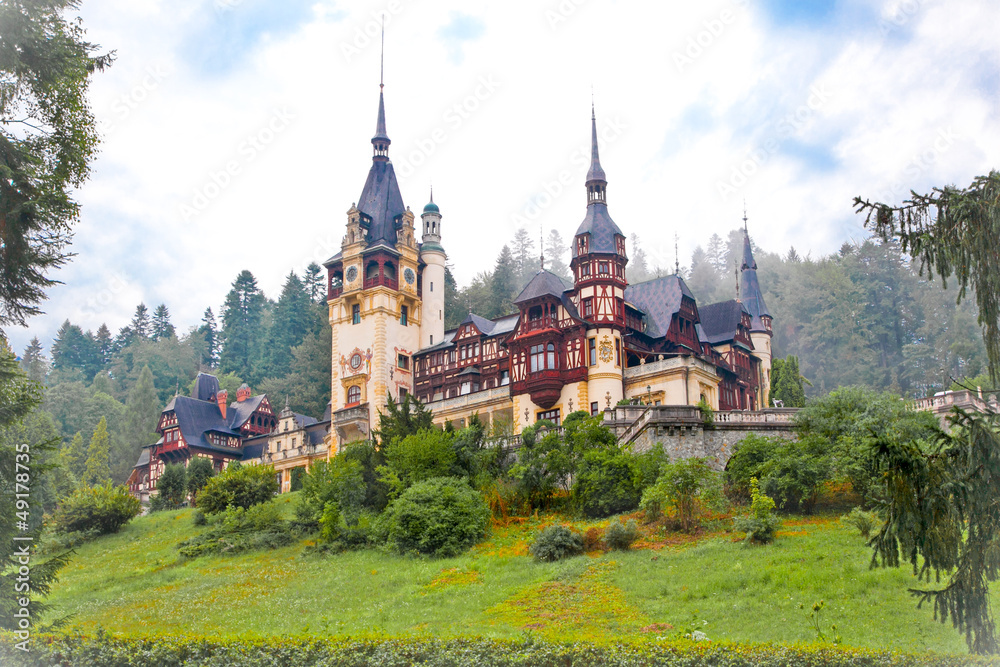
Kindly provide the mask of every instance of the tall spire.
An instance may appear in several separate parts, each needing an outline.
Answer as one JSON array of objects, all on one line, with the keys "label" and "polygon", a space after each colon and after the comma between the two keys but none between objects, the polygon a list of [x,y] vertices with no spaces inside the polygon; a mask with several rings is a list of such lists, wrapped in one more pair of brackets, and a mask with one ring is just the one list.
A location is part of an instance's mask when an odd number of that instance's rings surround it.
[{"label": "tall spire", "polygon": [[382,36],[382,54],[380,62],[380,88],[379,103],[376,132],[371,141],[374,147],[374,159],[388,159],[388,147],[391,142],[386,131],[384,100],[384,17],[383,15]]},{"label": "tall spire", "polygon": [[596,114],[592,101],[592,153],[591,164],[586,177],[586,185],[588,193],[588,205],[598,203],[606,204],[606,175],[600,163],[599,157],[598,142],[596,124]]},{"label": "tall spire", "polygon": [[764,301],[757,274],[757,265],[753,255],[751,243],[746,225],[746,215],[744,212],[744,245],[742,262],[739,268],[739,295],[752,318],[751,332],[771,332],[771,316]]}]

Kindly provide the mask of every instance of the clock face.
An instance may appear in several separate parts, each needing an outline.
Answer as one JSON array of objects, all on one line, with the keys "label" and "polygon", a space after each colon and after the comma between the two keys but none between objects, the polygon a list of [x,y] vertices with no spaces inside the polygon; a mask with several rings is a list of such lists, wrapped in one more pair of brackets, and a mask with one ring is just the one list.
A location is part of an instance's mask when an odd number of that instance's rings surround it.
[{"label": "clock face", "polygon": [[352,282],[357,279],[358,271],[356,266],[352,266],[347,269],[346,277],[348,282]]},{"label": "clock face", "polygon": [[362,356],[358,353],[354,353],[350,359],[350,365],[352,369],[356,371],[361,367],[362,363]]},{"label": "clock face", "polygon": [[415,274],[412,269],[408,268],[404,272],[404,278],[407,284],[413,285],[415,279]]}]

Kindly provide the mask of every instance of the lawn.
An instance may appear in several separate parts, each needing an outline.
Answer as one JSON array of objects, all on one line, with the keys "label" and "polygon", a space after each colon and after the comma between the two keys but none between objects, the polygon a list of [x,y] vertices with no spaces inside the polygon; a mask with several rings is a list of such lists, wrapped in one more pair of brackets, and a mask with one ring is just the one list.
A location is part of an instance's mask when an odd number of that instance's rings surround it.
[{"label": "lawn", "polygon": [[[668,637],[682,628],[697,628],[714,640],[766,642],[809,642],[818,639],[809,618],[814,603],[825,600],[820,627],[829,639],[840,634],[845,645],[895,648],[912,651],[966,652],[963,638],[949,626],[934,621],[929,609],[918,610],[906,590],[917,583],[908,570],[869,570],[870,551],[856,530],[840,524],[834,516],[787,518],[777,543],[764,547],[749,547],[724,530],[694,538],[653,528],[632,552],[595,553],[551,564],[535,563],[527,554],[527,543],[542,526],[560,519],[550,515],[495,529],[490,539],[460,557],[436,560],[392,555],[371,550],[332,555],[304,554],[306,542],[275,550],[182,560],[175,545],[195,532],[190,509],[141,517],[117,533],[81,546],[49,596],[56,615],[72,615],[70,626],[130,635],[183,633],[222,638],[277,635],[359,636],[372,634],[458,636],[521,637],[530,632],[552,639],[590,639],[649,634]],[[295,493],[277,500],[290,514]],[[583,529],[597,523],[574,522]]]}]

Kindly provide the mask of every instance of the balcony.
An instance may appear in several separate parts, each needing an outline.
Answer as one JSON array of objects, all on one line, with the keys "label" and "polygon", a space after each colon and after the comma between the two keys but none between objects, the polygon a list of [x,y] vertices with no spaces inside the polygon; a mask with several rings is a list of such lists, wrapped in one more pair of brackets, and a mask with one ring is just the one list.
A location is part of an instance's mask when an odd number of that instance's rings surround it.
[{"label": "balcony", "polygon": [[525,333],[533,331],[537,331],[547,329],[559,329],[557,318],[547,317],[542,317],[540,318],[523,321],[521,330]]},{"label": "balcony", "polygon": [[398,290],[398,279],[389,278],[382,275],[364,279],[364,288],[368,289],[380,286],[383,286],[393,290]]}]

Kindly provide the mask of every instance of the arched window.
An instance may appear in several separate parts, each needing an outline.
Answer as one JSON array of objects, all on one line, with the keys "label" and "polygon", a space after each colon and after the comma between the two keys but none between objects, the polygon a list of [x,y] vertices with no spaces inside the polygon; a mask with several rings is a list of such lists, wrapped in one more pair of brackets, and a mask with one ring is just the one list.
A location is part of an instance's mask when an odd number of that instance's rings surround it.
[{"label": "arched window", "polygon": [[359,386],[355,385],[349,388],[347,394],[347,404],[350,405],[360,403],[361,397],[361,390]]},{"label": "arched window", "polygon": [[555,351],[554,344],[550,342],[547,346],[546,363],[546,368],[551,369],[556,369],[555,356]]}]

